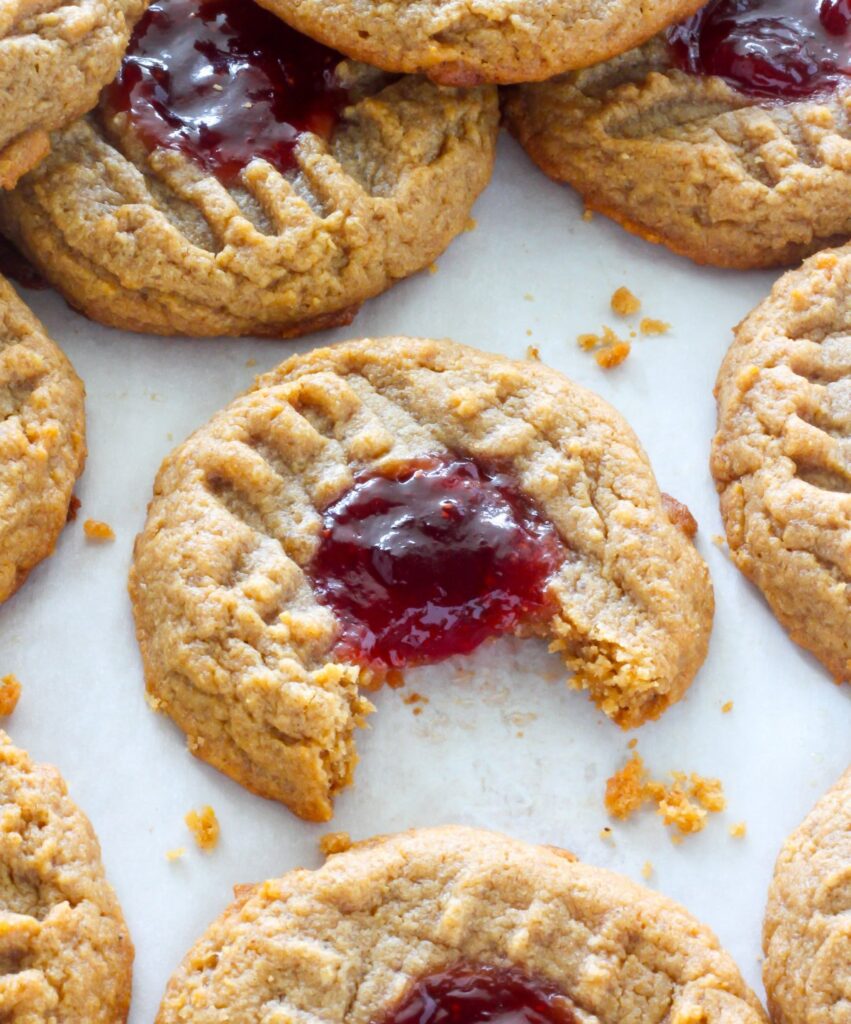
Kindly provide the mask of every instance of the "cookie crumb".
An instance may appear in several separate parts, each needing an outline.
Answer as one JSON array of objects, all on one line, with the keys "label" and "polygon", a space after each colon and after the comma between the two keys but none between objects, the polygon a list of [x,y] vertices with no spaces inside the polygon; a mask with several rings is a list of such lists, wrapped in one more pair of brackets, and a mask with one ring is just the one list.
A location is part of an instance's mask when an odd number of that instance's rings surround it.
[{"label": "cookie crumb", "polygon": [[174,862],[182,858],[186,853],[186,847],[179,847],[171,850],[167,851],[165,855],[168,862]]},{"label": "cookie crumb", "polygon": [[319,841],[319,847],[322,854],[327,857],[339,853],[345,852],[351,848],[352,844],[351,838],[349,832],[332,832],[322,836]]},{"label": "cookie crumb", "polygon": [[602,841],[614,843],[614,836],[613,829],[608,826],[604,826],[600,831],[599,836]]},{"label": "cookie crumb", "polygon": [[469,217],[464,227],[464,232],[467,233],[475,231],[477,227],[477,221],[474,217]]},{"label": "cookie crumb", "polygon": [[647,860],[644,864],[641,871],[642,876],[645,880],[649,880],[653,875],[655,870],[654,866],[651,861]]},{"label": "cookie crumb", "polygon": [[91,519],[87,519],[83,525],[84,533],[89,540],[100,542],[105,542],[115,540],[115,534],[111,527],[105,522],[95,520]]},{"label": "cookie crumb", "polygon": [[629,316],[638,312],[641,308],[641,302],[626,286],[619,286],[611,296],[610,304],[613,311],[620,316]]},{"label": "cookie crumb", "polygon": [[13,713],[18,703],[21,693],[21,685],[15,674],[8,674],[0,678],[0,717],[8,717]]},{"label": "cookie crumb", "polygon": [[606,808],[613,817],[626,820],[647,803],[655,803],[657,811],[666,826],[674,826],[681,835],[696,833],[704,829],[708,813],[717,813],[725,809],[726,802],[720,780],[701,776],[695,773],[671,772],[672,782],[666,783],[650,778],[640,754],[635,753],[620,770],[607,780],[604,801]]},{"label": "cookie crumb", "polygon": [[76,520],[78,512],[82,504],[80,500],[76,495],[72,495],[69,504],[66,518],[66,522],[70,523]]},{"label": "cookie crumb", "polygon": [[585,333],[577,336],[577,345],[585,351],[590,351],[597,347],[600,341],[600,339],[598,335],[591,333]]},{"label": "cookie crumb", "polygon": [[596,354],[596,362],[602,368],[608,370],[616,367],[622,364],[630,354],[631,348],[630,343],[622,341],[602,349]]},{"label": "cookie crumb", "polygon": [[247,360],[245,364],[246,368],[251,368],[257,365],[257,359],[252,357]]},{"label": "cookie crumb", "polygon": [[726,538],[722,535],[716,534],[711,537],[713,544],[720,548],[724,547],[726,544]]},{"label": "cookie crumb", "polygon": [[644,335],[661,335],[667,333],[670,329],[670,324],[660,320],[646,317],[641,320],[639,327],[640,332]]},{"label": "cookie crumb", "polygon": [[199,811],[192,810],[185,815],[185,823],[191,832],[199,848],[206,852],[210,852],[217,846],[220,835],[220,827],[212,806],[206,805]]},{"label": "cookie crumb", "polygon": [[541,360],[539,348],[537,346],[529,345],[526,352],[527,359],[540,362]]},{"label": "cookie crumb", "polygon": [[438,266],[437,262],[432,262],[427,268],[430,275],[435,275],[438,271]]},{"label": "cookie crumb", "polygon": [[528,292],[523,294],[523,299],[528,302],[533,302],[534,300],[534,295]]},{"label": "cookie crumb", "polygon": [[634,750],[637,746],[638,742],[638,738],[632,738],[627,745],[628,750]]},{"label": "cookie crumb", "polygon": [[731,712],[734,706],[734,702],[731,700],[727,700],[721,707],[721,711],[723,714],[727,714]]},{"label": "cookie crumb", "polygon": [[747,828],[746,823],[744,821],[731,825],[729,829],[729,833],[731,837],[738,839],[744,838],[746,836]]},{"label": "cookie crumb", "polygon": [[594,216],[594,212],[590,207],[585,207],[581,216],[583,221],[588,222],[592,221]]}]

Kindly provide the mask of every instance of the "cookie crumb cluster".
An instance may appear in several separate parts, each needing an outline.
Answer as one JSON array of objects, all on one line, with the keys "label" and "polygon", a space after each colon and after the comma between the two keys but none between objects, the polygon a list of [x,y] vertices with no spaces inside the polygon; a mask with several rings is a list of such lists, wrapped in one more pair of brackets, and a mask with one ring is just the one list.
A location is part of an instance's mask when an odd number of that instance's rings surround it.
[{"label": "cookie crumb cluster", "polygon": [[336,854],[345,852],[351,848],[352,842],[349,832],[332,832],[322,836],[319,841],[319,847],[322,854],[327,857]]},{"label": "cookie crumb cluster", "polygon": [[[610,369],[622,364],[631,353],[631,341],[620,337],[609,325],[604,325],[599,334],[591,333],[584,333],[577,336],[577,343],[584,351],[594,351],[596,361],[601,368]],[[619,286],[610,298],[610,308],[617,316],[625,318],[636,315],[642,308],[641,300],[625,286]],[[640,334],[646,336],[666,334],[670,327],[665,321],[643,316],[636,330],[630,330],[629,338],[634,339]]]},{"label": "cookie crumb cluster", "polygon": [[190,810],[185,817],[185,823],[193,835],[196,843],[201,850],[209,852],[217,847],[220,835],[220,827],[212,806],[206,805],[200,811]]},{"label": "cookie crumb cluster", "polygon": [[15,674],[8,674],[0,678],[0,717],[9,717],[14,711],[20,698],[21,692],[21,685]]},{"label": "cookie crumb cluster", "polygon": [[647,804],[654,804],[665,825],[674,827],[680,835],[692,834],[703,830],[709,813],[718,813],[727,807],[722,784],[719,779],[705,778],[695,773],[671,772],[672,783],[651,779],[642,758],[635,752],[622,768],[606,781],[605,806],[611,815],[620,820],[627,820]]}]

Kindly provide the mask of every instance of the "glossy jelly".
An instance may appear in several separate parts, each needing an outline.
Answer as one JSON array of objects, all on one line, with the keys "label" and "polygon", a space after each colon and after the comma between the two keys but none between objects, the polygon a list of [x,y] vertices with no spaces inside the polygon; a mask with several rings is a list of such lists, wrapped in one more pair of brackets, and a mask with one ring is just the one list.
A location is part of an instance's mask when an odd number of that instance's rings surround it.
[{"label": "glossy jelly", "polygon": [[841,83],[851,81],[851,41],[848,34],[851,17],[851,0],[712,0],[688,20],[668,30],[668,40],[678,66],[692,74],[720,76],[742,92],[757,97],[785,101],[831,92]]},{"label": "glossy jelly", "polygon": [[264,158],[282,172],[294,167],[294,149],[300,135],[307,130],[328,139],[348,98],[334,76],[340,55],[289,28],[285,23],[250,0],[160,0],[149,7],[136,29],[116,80],[105,90],[102,102],[107,114],[126,112],[136,134],[150,151],[158,147],[179,150],[226,184],[237,183],[241,171],[255,158]]},{"label": "glossy jelly", "polygon": [[565,554],[556,531],[504,475],[489,473],[471,460],[453,456],[432,456],[406,464],[391,475],[364,474],[356,479],[352,488],[324,513],[322,541],[309,570],[318,599],[333,608],[340,626],[338,651],[343,656],[378,669],[438,662],[450,656],[470,652],[489,637],[514,630],[522,622],[544,614],[548,606],[546,586]]},{"label": "glossy jelly", "polygon": [[531,977],[519,969],[461,963],[446,971],[426,976],[414,982],[397,1006],[381,1018],[380,1024],[575,1024],[575,1018],[565,997],[550,984]]}]

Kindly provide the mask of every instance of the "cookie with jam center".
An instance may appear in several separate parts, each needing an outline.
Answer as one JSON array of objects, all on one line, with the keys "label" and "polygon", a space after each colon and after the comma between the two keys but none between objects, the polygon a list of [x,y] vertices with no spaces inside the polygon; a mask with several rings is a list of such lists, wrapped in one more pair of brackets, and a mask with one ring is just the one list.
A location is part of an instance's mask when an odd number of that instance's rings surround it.
[{"label": "cookie with jam center", "polygon": [[329,819],[333,797],[351,781],[356,759],[353,734],[373,708],[362,692],[404,668],[471,651],[488,637],[508,633],[545,635],[573,673],[572,686],[584,689],[609,717],[627,728],[657,717],[684,694],[706,654],[714,604],[710,580],[679,506],[670,513],[639,442],[625,421],[601,399],[539,363],[517,362],[446,341],[388,337],[355,341],[294,357],[267,375],[169,455],[159,472],[145,528],[136,541],[130,588],[147,684],[154,706],[170,715],[188,735],[189,749],[255,792],[279,800],[306,819]]},{"label": "cookie with jam center", "polygon": [[851,311],[851,247],[816,255],[776,283],[769,297],[741,323],[721,367],[716,385],[718,427],[712,450],[712,470],[718,489],[731,557],[739,568],[761,589],[773,611],[793,640],[814,653],[838,681],[851,681]]},{"label": "cookie with jam center", "polygon": [[579,862],[563,849],[526,844],[494,832],[447,825],[372,839],[330,857],[319,870],[299,870],[261,884],[237,888],[236,899],[190,950],[167,987],[155,1024],[247,1024],[257,1020],[320,1019],[334,1024],[442,1024],[508,1019],[528,1024],[573,1024],[584,1019],[613,1024],[628,1020],[704,1021],[708,1024],[765,1024],[767,1016],[712,932],[675,902],[618,874]]},{"label": "cookie with jam center", "polygon": [[19,588],[35,565],[51,554],[67,519],[74,486],[83,469],[86,455],[84,397],[84,387],[67,358],[49,338],[40,323],[4,279],[0,277],[0,603]]},{"label": "cookie with jam center", "polygon": [[421,77],[392,78],[362,64],[354,64],[298,33],[249,0],[157,0],[139,23],[117,80],[104,91],[98,113],[55,136],[53,154],[0,204],[0,226],[71,304],[95,320],[129,330],[168,334],[291,336],[351,321],[361,302],[430,264],[467,225],[472,204],[490,178],[498,126],[497,92],[491,86],[472,90],[442,89]]},{"label": "cookie with jam center", "polygon": [[146,0],[44,0],[35,4],[29,0],[0,0],[0,119],[0,189],[9,189],[50,151],[49,133],[72,123],[96,105],[100,89],[111,81],[117,70],[133,26],[146,7]]},{"label": "cookie with jam center", "polygon": [[797,829],[789,837],[779,855],[769,893],[763,932],[763,974],[772,1020],[780,1024],[812,1024],[823,1021],[842,1021],[848,1004],[848,985],[851,968],[851,808],[851,767],[829,792],[824,795]]},{"label": "cookie with jam center", "polygon": [[305,33],[357,59],[392,72],[423,73],[440,84],[467,86],[490,82],[502,84],[543,80],[568,70],[589,66],[617,55],[641,43],[660,30],[697,9],[700,0],[646,0],[642,3],[557,0],[395,0],[382,3],[329,0],[261,0],[263,5]]},{"label": "cookie with jam center", "polygon": [[505,101],[508,127],[541,169],[553,179],[573,185],[589,208],[607,215],[632,232],[703,264],[742,269],[789,265],[829,245],[844,243],[851,231],[851,130],[848,113],[851,96],[851,38],[842,2],[746,0],[712,0],[697,15],[612,61],[547,82],[512,88]]},{"label": "cookie with jam center", "polygon": [[115,894],[105,878],[99,846],[89,821],[69,798],[65,782],[53,766],[36,764],[0,730],[0,801],[3,811],[0,833],[0,901],[2,928],[0,968],[0,1016],[11,1024],[124,1024],[128,1013],[132,978],[133,946]]}]

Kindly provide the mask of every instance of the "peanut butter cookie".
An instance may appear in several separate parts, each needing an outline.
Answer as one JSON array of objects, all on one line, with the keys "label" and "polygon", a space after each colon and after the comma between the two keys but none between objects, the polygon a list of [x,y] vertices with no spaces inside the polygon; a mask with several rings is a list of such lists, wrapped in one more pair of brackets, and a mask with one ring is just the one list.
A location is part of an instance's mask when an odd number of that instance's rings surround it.
[{"label": "peanut butter cookie", "polygon": [[713,934],[676,903],[615,873],[579,863],[571,854],[553,847],[533,846],[492,832],[450,825],[373,839],[330,857],[318,871],[299,870],[258,885],[238,888],[236,898],[187,955],[169,983],[156,1024],[247,1024],[258,1020],[321,1019],[331,1024],[368,1024],[374,1022],[513,1019],[561,1024],[590,1020],[605,1024],[627,1021],[703,1021],[707,1024],[766,1024],[764,1011]]},{"label": "peanut butter cookie", "polygon": [[290,336],[350,321],[362,302],[432,262],[467,224],[471,205],[490,178],[498,126],[497,91],[490,86],[468,91],[440,88],[421,77],[390,78],[362,64],[353,64],[301,35],[249,0],[158,0],[140,22],[117,80],[104,92],[99,113],[55,136],[52,155],[0,204],[2,228],[71,303],[93,319],[129,330],[169,334]]},{"label": "peanut butter cookie", "polygon": [[372,707],[359,691],[396,670],[471,650],[489,636],[511,631],[546,635],[574,674],[573,680],[616,722],[631,727],[658,716],[684,693],[706,654],[714,604],[708,572],[687,534],[670,520],[646,456],[628,424],[604,401],[541,364],[511,361],[447,341],[388,338],[356,341],[295,357],[268,374],[171,454],[161,467],[144,531],[137,539],[130,586],[149,694],[187,733],[191,750],[257,793],[279,800],[304,818],[330,818],[332,797],[350,782],[356,759],[352,734]]},{"label": "peanut butter cookie", "polygon": [[83,469],[86,453],[83,385],[65,356],[47,336],[43,327],[4,279],[0,278],[0,602],[6,600],[23,582],[31,569],[53,551],[57,539],[65,523],[75,483]]},{"label": "peanut butter cookie", "polygon": [[851,247],[817,255],[778,280],[770,296],[736,329],[734,341],[723,362],[717,380],[718,430],[713,443],[712,470],[721,498],[721,507],[732,559],[763,592],[775,614],[796,642],[813,652],[839,681],[851,678],[851,348]]},{"label": "peanut butter cookie", "polygon": [[0,155],[0,188],[13,188],[18,179],[48,154],[50,146],[48,133],[68,125],[97,105],[99,90],[114,77],[134,24],[144,9],[146,0],[0,0]]},{"label": "peanut butter cookie", "polygon": [[774,1024],[845,1024],[849,1018],[849,993],[851,989],[851,772],[850,768],[788,839],[779,856],[769,894],[763,934],[764,959],[763,976]]},{"label": "peanut butter cookie", "polygon": [[[851,137],[848,114],[851,92],[848,26],[843,19],[828,32],[817,14],[841,5],[810,0],[790,5],[789,19],[778,15],[782,2],[763,13],[756,0],[711,0],[700,14],[642,46],[598,66],[547,82],[512,89],[505,110],[510,129],[545,174],[576,187],[588,206],[612,218],[632,232],[701,263],[736,269],[788,265],[830,244],[841,244],[851,233]],[[813,36],[800,39],[803,28]]]},{"label": "peanut butter cookie", "polygon": [[595,64],[630,49],[699,6],[695,0],[651,0],[641,3],[564,0],[433,0],[393,0],[383,3],[364,0],[259,0],[266,7],[303,32],[359,60],[392,72],[424,73],[437,83],[461,86],[481,84],[538,81],[568,70]]},{"label": "peanut butter cookie", "polygon": [[0,1018],[12,1024],[122,1024],[127,1019],[132,975],[133,948],[116,896],[104,876],[99,846],[89,821],[68,797],[66,786],[55,767],[35,764],[0,731],[0,803],[3,809],[0,830],[0,906],[0,954]]}]

